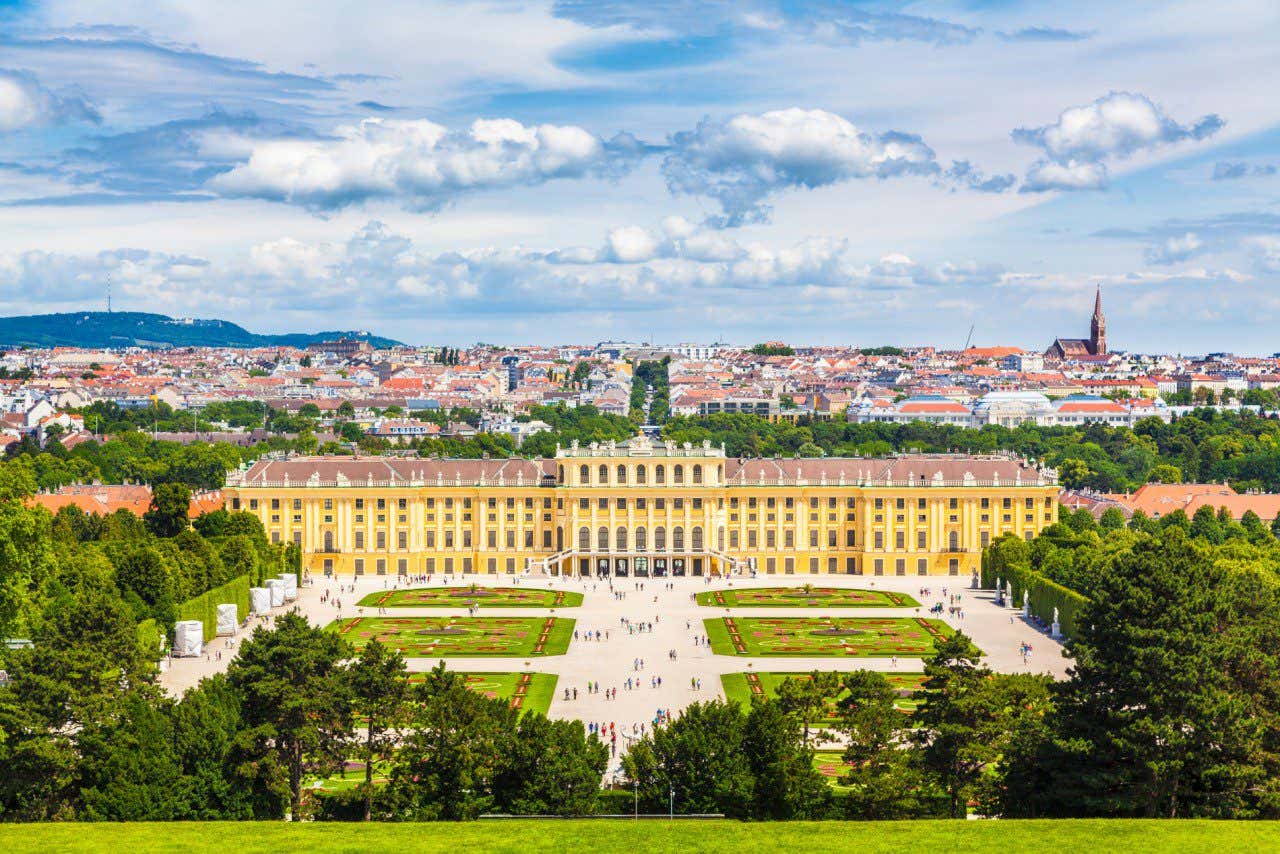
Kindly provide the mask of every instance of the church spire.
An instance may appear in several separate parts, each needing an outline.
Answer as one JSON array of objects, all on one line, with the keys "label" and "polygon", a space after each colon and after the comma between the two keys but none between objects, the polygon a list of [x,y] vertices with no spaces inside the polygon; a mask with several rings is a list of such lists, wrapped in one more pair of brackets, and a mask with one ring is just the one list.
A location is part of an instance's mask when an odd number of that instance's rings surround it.
[{"label": "church spire", "polygon": [[1106,329],[1106,322],[1102,307],[1101,288],[1100,283],[1096,289],[1095,304],[1091,322],[1090,351],[1095,355],[1103,355],[1107,354]]}]

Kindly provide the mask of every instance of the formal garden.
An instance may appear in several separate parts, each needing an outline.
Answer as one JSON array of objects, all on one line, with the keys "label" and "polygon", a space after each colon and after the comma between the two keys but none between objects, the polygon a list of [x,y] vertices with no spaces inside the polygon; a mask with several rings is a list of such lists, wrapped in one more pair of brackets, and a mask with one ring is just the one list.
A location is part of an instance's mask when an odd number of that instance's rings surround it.
[{"label": "formal garden", "polygon": [[[727,700],[749,705],[753,696],[772,700],[777,699],[779,686],[788,678],[810,680],[811,674],[802,672],[766,672],[727,673],[721,676],[722,686]],[[913,697],[922,686],[926,675],[920,672],[890,672],[882,674],[896,693],[895,708],[905,713],[912,713],[920,703]],[[815,722],[815,726],[830,726],[838,720],[837,701],[846,693],[842,691],[838,696],[826,699],[823,716]]]},{"label": "formal garden", "polygon": [[934,653],[936,643],[952,635],[954,631],[941,620],[922,618],[873,618],[799,617],[767,618],[728,617],[703,620],[714,653],[727,655],[770,656],[853,657],[928,656]]},{"label": "formal garden", "polygon": [[339,620],[329,627],[358,649],[374,638],[408,657],[527,656],[562,655],[567,651],[575,620],[546,617],[359,617]]},{"label": "formal garden", "polygon": [[442,608],[468,608],[473,607],[502,608],[544,608],[575,607],[582,604],[584,594],[574,591],[559,591],[535,588],[501,588],[470,585],[458,587],[396,589],[368,594],[357,603],[362,607],[406,608],[411,607]]},{"label": "formal garden", "polygon": [[806,584],[793,587],[769,587],[719,590],[701,592],[696,595],[698,605],[724,607],[885,607],[918,608],[921,603],[907,594],[889,591],[827,587]]},{"label": "formal garden", "polygon": [[[465,679],[466,687],[487,697],[509,700],[512,706],[523,713],[536,712],[545,715],[549,708],[558,679],[556,674],[532,672],[463,672],[459,674]],[[410,673],[407,681],[412,685],[424,682],[426,673]]]}]

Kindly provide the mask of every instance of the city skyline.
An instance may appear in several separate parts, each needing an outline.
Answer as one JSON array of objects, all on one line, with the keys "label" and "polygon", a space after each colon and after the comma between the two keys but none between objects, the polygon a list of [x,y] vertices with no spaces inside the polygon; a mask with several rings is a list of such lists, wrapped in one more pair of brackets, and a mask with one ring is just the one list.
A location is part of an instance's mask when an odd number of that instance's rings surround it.
[{"label": "city skyline", "polygon": [[1083,335],[1095,287],[1104,289],[1112,347],[1128,351],[1271,353],[1280,273],[1280,129],[1268,96],[1280,59],[1270,48],[1280,11],[1263,2],[1235,2],[1207,20],[1189,3],[1151,3],[1138,13],[1089,2],[1062,9],[1027,3],[671,3],[641,8],[615,3],[380,4],[371,10],[312,14],[292,3],[195,5],[0,2],[0,314],[102,309],[109,277],[115,309],[230,319],[255,332],[358,327],[413,343],[535,343],[605,339],[962,346],[973,326],[973,344],[1042,347],[1059,335]]}]

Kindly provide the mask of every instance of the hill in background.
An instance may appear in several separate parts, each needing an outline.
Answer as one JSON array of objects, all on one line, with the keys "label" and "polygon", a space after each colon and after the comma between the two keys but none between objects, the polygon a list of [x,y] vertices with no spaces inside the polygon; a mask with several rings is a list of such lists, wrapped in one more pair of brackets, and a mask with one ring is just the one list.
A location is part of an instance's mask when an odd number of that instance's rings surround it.
[{"label": "hill in background", "polygon": [[43,347],[64,346],[90,348],[155,347],[242,347],[285,346],[303,347],[318,342],[342,338],[366,340],[375,348],[396,347],[400,342],[361,331],[328,331],[272,335],[255,334],[234,323],[213,319],[176,319],[158,314],[135,312],[78,312],[0,318],[0,345]]}]

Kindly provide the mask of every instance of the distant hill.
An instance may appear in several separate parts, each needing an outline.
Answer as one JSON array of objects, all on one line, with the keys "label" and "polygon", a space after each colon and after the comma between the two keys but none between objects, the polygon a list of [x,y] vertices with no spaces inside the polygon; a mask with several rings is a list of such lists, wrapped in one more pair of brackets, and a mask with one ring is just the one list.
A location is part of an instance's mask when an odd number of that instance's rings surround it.
[{"label": "distant hill", "polygon": [[283,346],[304,347],[313,343],[341,338],[367,340],[375,349],[396,346],[401,342],[360,331],[328,331],[273,335],[253,334],[235,323],[213,319],[176,319],[157,314],[136,312],[79,312],[0,318],[0,345],[42,347],[65,346],[91,348],[154,347],[244,347]]}]

